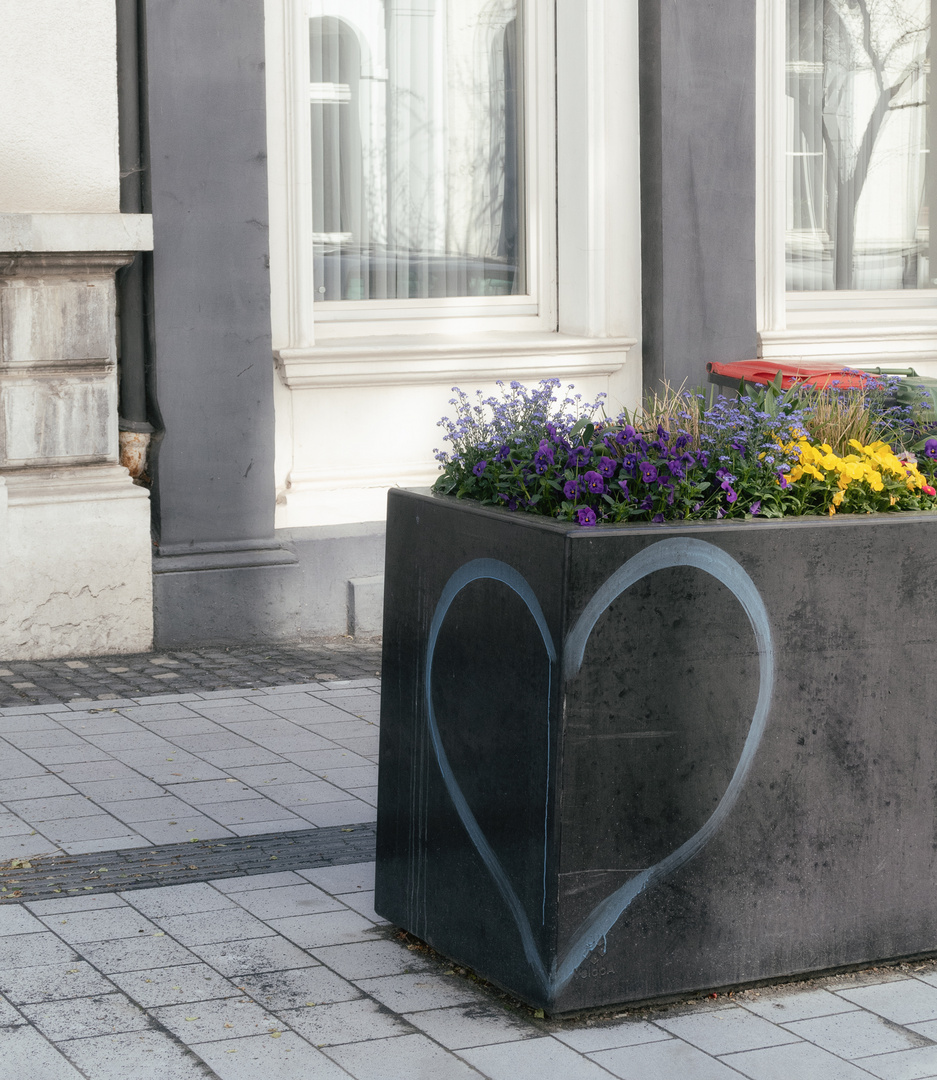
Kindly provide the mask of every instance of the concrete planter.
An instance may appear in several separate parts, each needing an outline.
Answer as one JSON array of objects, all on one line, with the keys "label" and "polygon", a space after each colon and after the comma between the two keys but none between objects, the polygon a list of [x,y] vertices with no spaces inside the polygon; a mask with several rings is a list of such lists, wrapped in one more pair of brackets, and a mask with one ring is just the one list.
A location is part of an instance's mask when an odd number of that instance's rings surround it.
[{"label": "concrete planter", "polygon": [[376,908],[382,915],[527,1001],[552,1012],[651,999],[937,950],[937,695],[933,660],[937,629],[937,514],[586,529],[415,492],[391,491],[388,510]]}]

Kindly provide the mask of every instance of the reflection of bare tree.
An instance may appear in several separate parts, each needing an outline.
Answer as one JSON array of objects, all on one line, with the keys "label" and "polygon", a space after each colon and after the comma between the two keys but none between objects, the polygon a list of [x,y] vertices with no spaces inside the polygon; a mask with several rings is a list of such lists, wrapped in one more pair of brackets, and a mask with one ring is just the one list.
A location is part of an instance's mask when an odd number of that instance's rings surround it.
[{"label": "reflection of bare tree", "polygon": [[[926,5],[901,0],[829,0],[823,7],[823,47],[824,69],[822,136],[826,156],[828,220],[834,228],[834,289],[854,288],[855,215],[882,129],[892,109],[924,106],[924,101],[897,102],[920,75],[924,58],[929,55],[929,12]],[[862,95],[872,103],[864,117],[857,108],[858,80],[862,79]],[[819,28],[812,19],[812,25],[801,22],[801,34],[815,34]]]}]

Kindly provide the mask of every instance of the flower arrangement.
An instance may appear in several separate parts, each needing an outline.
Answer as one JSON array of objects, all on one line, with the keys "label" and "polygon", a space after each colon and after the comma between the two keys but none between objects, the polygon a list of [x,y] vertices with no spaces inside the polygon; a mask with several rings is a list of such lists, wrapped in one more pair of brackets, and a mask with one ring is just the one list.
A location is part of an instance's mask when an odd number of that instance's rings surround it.
[{"label": "flower arrangement", "polygon": [[500,386],[500,396],[469,395],[454,387],[456,416],[440,420],[450,449],[435,452],[443,470],[433,490],[591,526],[603,522],[684,520],[937,509],[937,437],[926,438],[922,420],[925,403],[897,404],[894,381],[869,378],[861,391],[796,387],[782,393],[779,379],[766,389],[751,391],[735,400],[682,391],[658,394],[638,413],[606,417],[603,400],[584,402],[571,385],[565,398],[557,401],[558,379],[547,379],[531,390],[516,382]]}]

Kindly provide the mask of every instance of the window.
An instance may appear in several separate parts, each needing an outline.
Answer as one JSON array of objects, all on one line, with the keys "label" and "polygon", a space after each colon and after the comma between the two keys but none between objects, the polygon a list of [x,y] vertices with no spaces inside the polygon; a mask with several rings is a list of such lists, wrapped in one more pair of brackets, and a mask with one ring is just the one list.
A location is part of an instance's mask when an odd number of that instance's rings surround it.
[{"label": "window", "polygon": [[929,105],[931,82],[929,51],[931,0],[760,0],[760,184],[761,226],[759,236],[761,341],[763,356],[839,359],[848,364],[928,362],[937,359],[937,306],[929,224],[934,179],[928,165],[934,119]]},{"label": "window", "polygon": [[786,124],[787,192],[786,283],[790,291],[915,289],[933,287],[928,271],[927,136],[929,0],[787,0]]},{"label": "window", "polygon": [[397,0],[311,0],[309,7],[311,139],[315,299],[319,302],[524,294],[522,99],[518,47],[518,0],[424,0],[402,4]]},{"label": "window", "polygon": [[436,423],[455,385],[474,387],[514,378],[530,383],[551,375],[630,404],[640,397],[641,363],[631,350],[641,321],[637,0],[265,0],[271,316],[276,366],[277,527],[373,522],[383,517],[388,485],[423,486],[435,479]]}]

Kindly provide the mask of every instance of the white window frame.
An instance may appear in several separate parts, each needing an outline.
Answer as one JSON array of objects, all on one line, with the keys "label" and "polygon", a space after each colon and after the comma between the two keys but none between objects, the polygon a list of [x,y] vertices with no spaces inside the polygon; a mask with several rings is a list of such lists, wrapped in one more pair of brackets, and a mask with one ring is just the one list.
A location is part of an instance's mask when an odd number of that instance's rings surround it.
[{"label": "white window frame", "polygon": [[785,123],[786,0],[756,0],[757,40],[756,233],[757,301],[760,353],[764,358],[826,361],[858,366],[923,364],[937,361],[937,290],[862,290],[835,292],[785,292],[786,164]]},{"label": "white window frame", "polygon": [[[640,314],[640,250],[637,100],[637,0],[527,0],[525,15],[525,129],[528,296],[415,300],[314,302],[308,72],[307,14],[304,0],[265,0],[268,92],[268,179],[270,191],[271,310],[275,354],[280,378],[289,389],[436,382],[446,379],[596,375],[609,377],[621,371],[627,351],[636,343]],[[564,44],[557,55],[555,34]]]}]

